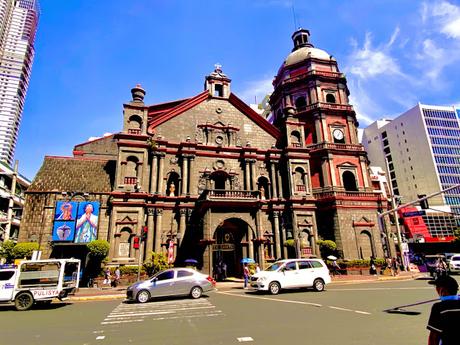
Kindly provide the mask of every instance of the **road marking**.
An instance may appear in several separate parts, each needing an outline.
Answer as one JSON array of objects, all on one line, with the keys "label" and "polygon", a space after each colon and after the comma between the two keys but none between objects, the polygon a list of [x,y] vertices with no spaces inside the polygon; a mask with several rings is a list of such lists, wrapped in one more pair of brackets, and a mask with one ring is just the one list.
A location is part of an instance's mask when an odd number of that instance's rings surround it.
[{"label": "road marking", "polygon": [[249,298],[267,300],[281,302],[288,303],[305,305],[309,305],[317,307],[322,307],[322,305],[321,304],[313,303],[309,302],[295,301],[280,299],[264,297],[255,296],[243,295],[237,293],[221,292],[216,292],[218,293],[226,295],[236,296],[238,297]]},{"label": "road marking", "polygon": [[105,339],[105,336],[98,336],[97,335],[96,340],[101,340]]},{"label": "road marking", "polygon": [[339,307],[333,306],[329,306],[327,307],[333,309],[337,310],[348,311],[353,311],[353,310],[346,308]]},{"label": "road marking", "polygon": [[125,303],[121,303],[110,312],[101,323],[101,325],[112,325],[135,322],[142,322],[148,320],[167,320],[185,318],[210,317],[215,317],[225,315],[206,299],[190,300],[191,299],[183,300],[161,301],[142,304]]},{"label": "road marking", "polygon": [[238,342],[247,342],[254,341],[252,337],[241,337],[237,338]]},{"label": "road marking", "polygon": [[433,288],[431,287],[408,287],[394,288],[390,288],[387,287],[383,288],[352,288],[354,289],[348,288],[341,288],[335,289],[337,288],[331,288],[327,290],[331,292],[338,291],[372,291],[391,290],[430,290]]},{"label": "road marking", "polygon": [[[322,306],[324,305],[315,303],[299,301],[294,301],[274,298],[264,297],[246,295],[242,295],[238,293],[220,292],[216,292],[216,293],[233,296],[238,297],[257,299],[267,300],[279,302],[290,303],[295,304],[308,305],[316,307],[324,307]],[[371,315],[371,313],[363,311],[349,309],[347,308],[338,307],[334,306],[323,306],[333,309],[345,311],[349,312],[353,312],[366,315]]]}]

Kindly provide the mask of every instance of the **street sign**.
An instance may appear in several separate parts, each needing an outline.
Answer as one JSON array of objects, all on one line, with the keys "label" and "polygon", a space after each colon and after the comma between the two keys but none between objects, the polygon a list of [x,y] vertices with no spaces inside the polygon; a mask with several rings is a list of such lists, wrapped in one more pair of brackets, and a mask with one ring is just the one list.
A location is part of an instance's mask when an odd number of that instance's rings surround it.
[{"label": "street sign", "polygon": [[403,212],[403,217],[411,217],[422,216],[426,214],[426,212],[422,210],[423,211],[415,211],[407,212]]}]

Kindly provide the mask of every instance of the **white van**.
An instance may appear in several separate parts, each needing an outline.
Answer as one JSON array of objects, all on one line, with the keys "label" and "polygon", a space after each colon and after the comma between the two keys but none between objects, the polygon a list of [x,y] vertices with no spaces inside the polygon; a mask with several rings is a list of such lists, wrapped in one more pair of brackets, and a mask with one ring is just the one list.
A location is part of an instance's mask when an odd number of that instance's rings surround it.
[{"label": "white van", "polygon": [[80,260],[76,259],[51,259],[47,260],[23,260],[17,265],[0,265],[0,303],[14,303],[17,310],[21,311],[30,309],[34,303],[38,302],[43,303],[50,303],[52,299],[57,298],[61,300],[66,299],[69,294],[74,294],[78,288],[79,284]]},{"label": "white van", "polygon": [[275,262],[264,270],[257,273],[250,277],[250,282],[249,286],[251,290],[264,291],[268,291],[274,295],[278,294],[281,289],[311,287],[317,291],[323,291],[326,284],[330,283],[331,279],[329,274],[329,270],[323,260],[319,259],[288,259]]}]

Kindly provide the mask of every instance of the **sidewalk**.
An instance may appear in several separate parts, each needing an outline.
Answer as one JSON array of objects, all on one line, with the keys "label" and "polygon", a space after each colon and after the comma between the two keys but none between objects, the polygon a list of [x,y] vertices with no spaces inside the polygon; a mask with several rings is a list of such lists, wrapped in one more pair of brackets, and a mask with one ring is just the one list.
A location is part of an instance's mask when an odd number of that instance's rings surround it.
[{"label": "sidewalk", "polygon": [[[100,288],[80,288],[78,292],[73,296],[70,296],[69,301],[107,300],[124,299],[126,296],[126,290],[127,286],[120,286],[115,288],[106,287]],[[345,275],[333,276],[331,284],[335,285],[346,284],[372,282],[394,280],[409,280],[426,277],[426,274],[422,273],[408,272],[400,272],[399,276],[386,276],[378,275],[374,276],[370,275]],[[216,286],[217,290],[222,291],[237,289],[242,289],[243,285],[243,280],[238,278],[230,278],[222,282],[217,282]]]}]

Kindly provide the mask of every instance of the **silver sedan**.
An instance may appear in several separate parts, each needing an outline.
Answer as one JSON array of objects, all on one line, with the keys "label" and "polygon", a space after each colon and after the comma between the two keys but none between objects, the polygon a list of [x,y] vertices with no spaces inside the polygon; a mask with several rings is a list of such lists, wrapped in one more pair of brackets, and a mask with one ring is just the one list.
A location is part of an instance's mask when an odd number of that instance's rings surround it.
[{"label": "silver sedan", "polygon": [[148,280],[134,283],[127,290],[127,300],[136,301],[140,303],[144,303],[155,297],[178,296],[189,296],[195,299],[200,298],[203,292],[208,292],[214,290],[216,283],[213,278],[190,268],[174,268],[161,271]]}]

